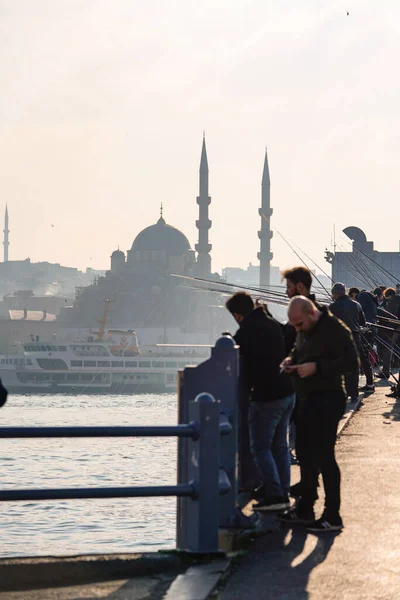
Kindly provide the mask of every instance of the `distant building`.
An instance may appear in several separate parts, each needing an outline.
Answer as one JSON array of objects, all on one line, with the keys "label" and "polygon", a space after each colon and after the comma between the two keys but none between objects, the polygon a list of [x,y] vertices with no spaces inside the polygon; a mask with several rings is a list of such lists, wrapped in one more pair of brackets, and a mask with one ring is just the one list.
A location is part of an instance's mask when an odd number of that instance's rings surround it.
[{"label": "distant building", "polygon": [[[226,267],[222,269],[222,276],[227,282],[239,285],[245,285],[262,289],[259,284],[260,278],[260,266],[249,263],[247,269],[236,267]],[[271,265],[269,267],[269,276],[270,286],[274,287],[279,286],[283,286],[279,267]]]},{"label": "distant building", "polygon": [[355,286],[359,288],[371,289],[379,285],[394,286],[400,281],[400,251],[385,252],[375,251],[373,241],[368,241],[364,232],[357,227],[352,226],[342,230],[345,234],[352,242],[352,251],[335,251],[333,252],[326,250],[326,260],[332,265],[332,279],[336,282],[342,282],[348,287]]}]

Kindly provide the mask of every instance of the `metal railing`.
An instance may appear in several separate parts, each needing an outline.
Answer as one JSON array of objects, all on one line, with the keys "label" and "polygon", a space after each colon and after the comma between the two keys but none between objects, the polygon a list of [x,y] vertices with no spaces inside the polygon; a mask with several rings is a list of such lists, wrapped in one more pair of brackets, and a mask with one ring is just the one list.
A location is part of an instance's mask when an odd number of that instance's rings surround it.
[{"label": "metal railing", "polygon": [[[0,427],[0,439],[124,437],[178,437],[178,485],[113,487],[21,489],[0,490],[0,501],[24,501],[174,496],[178,497],[177,526],[177,549],[185,551],[199,553],[213,553],[218,551],[218,531],[220,526],[232,525],[236,510],[236,402],[238,369],[237,364],[237,349],[231,338],[221,338],[213,349],[211,359],[196,367],[188,368],[180,373],[179,424],[174,426],[52,427]],[[217,401],[210,392],[198,393],[198,389],[206,389],[217,394]]]}]

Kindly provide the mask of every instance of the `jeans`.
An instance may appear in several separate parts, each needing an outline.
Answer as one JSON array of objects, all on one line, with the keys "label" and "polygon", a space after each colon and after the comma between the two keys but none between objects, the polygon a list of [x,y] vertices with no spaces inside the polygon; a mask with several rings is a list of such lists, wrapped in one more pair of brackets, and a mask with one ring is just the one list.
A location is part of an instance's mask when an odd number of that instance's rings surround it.
[{"label": "jeans", "polygon": [[322,474],[325,492],[325,514],[329,517],[333,518],[339,514],[340,506],[340,471],[335,458],[335,447],[338,423],[342,416],[346,405],[346,400],[342,391],[333,391],[331,392],[316,392],[306,397],[298,398],[296,416],[297,434],[301,449],[300,463],[302,487],[302,496],[298,508],[303,512],[308,513],[312,511],[317,495],[318,475]]},{"label": "jeans", "polygon": [[240,492],[251,492],[260,485],[261,481],[258,469],[254,461],[250,446],[249,432],[248,415],[250,403],[250,393],[241,387],[239,394],[239,412],[238,419],[239,429],[238,462],[239,488]]},{"label": "jeans", "polygon": [[294,405],[295,399],[294,394],[278,400],[263,402],[250,402],[248,421],[249,426],[251,450],[262,481],[266,489],[266,500],[273,500],[289,494],[290,486],[290,460],[288,444],[288,431],[290,418]]},{"label": "jeans", "polygon": [[[345,387],[347,395],[354,399],[358,397],[359,372],[358,366],[354,371],[348,372],[344,374]],[[354,342],[357,348],[358,353],[360,353],[360,337],[359,333],[353,331],[352,334],[353,334]]]},{"label": "jeans", "polygon": [[366,377],[366,385],[373,385],[373,374],[371,362],[370,357],[370,348],[372,347],[370,341],[370,337],[366,333],[360,341],[359,350],[360,359],[363,370]]}]

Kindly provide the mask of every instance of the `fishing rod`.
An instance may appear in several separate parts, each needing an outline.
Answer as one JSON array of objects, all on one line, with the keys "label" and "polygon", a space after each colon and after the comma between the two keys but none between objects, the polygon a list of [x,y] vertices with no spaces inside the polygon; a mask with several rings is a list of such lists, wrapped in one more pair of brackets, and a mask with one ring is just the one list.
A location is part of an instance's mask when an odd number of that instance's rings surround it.
[{"label": "fishing rod", "polygon": [[[286,239],[283,235],[276,227],[272,227],[270,221],[266,216],[264,213],[260,213],[261,217],[265,219],[268,223],[270,228],[274,230],[285,242],[294,253],[308,270],[310,269],[303,259],[293,247]],[[315,278],[323,289],[324,289],[328,297],[330,297],[330,293],[318,278],[317,275],[314,275]]]},{"label": "fishing rod", "polygon": [[384,273],[390,276],[391,280],[397,283],[397,279],[394,275],[394,274],[389,271],[382,266],[361,250],[359,248],[355,248],[357,251],[361,253],[364,257],[370,261],[375,265]]},{"label": "fishing rod", "polygon": [[296,244],[293,241],[293,245],[297,247],[301,253],[302,252],[305,255],[307,259],[311,261],[327,278],[331,280],[332,283],[334,283],[334,281],[332,277],[325,271],[303,250]]},{"label": "fishing rod", "polygon": [[[192,277],[175,274],[171,274],[170,276],[180,278],[188,281],[205,283],[215,285],[219,285],[234,288],[252,291],[259,293],[274,295],[280,298],[287,298],[285,293],[267,289],[268,288],[258,288],[254,286],[249,286],[227,282],[213,280],[204,278]],[[197,288],[200,289],[206,289],[204,288]]]},{"label": "fishing rod", "polygon": [[367,254],[360,249],[356,247],[355,247],[347,240],[345,240],[347,244],[351,245],[353,249],[353,250],[357,250],[359,252],[367,259],[380,269],[381,271],[387,275],[389,275],[392,281],[397,282],[397,279],[394,274],[389,271],[373,259]]},{"label": "fishing rod", "polygon": [[363,283],[367,282],[368,286],[373,287],[377,287],[377,280],[373,271],[358,258],[352,253],[348,253],[343,247],[339,246],[344,254],[345,254],[348,261],[350,261],[364,278]]},{"label": "fishing rod", "polygon": [[[199,278],[179,275],[175,274],[171,274],[171,276],[181,278],[188,281],[215,284],[223,286],[227,286],[231,288],[231,290],[237,289],[252,292],[254,296],[271,303],[284,306],[288,306],[290,300],[285,293],[277,292],[261,288],[226,282],[220,282],[203,278]],[[193,289],[216,292],[217,293],[225,293],[227,290],[223,290],[207,287],[209,288],[201,288],[193,286]],[[326,298],[318,299],[321,304],[326,303]]]},{"label": "fishing rod", "polygon": [[355,275],[353,273],[353,277],[355,276],[356,279],[364,285],[366,281],[370,287],[376,287],[376,283],[370,279],[370,274],[365,269],[363,265],[360,266],[359,261],[349,253],[344,250],[343,247],[338,244],[336,244],[341,250],[344,255],[345,253],[345,258],[347,262],[352,264],[356,274],[358,273],[363,275],[364,279],[360,279]]}]

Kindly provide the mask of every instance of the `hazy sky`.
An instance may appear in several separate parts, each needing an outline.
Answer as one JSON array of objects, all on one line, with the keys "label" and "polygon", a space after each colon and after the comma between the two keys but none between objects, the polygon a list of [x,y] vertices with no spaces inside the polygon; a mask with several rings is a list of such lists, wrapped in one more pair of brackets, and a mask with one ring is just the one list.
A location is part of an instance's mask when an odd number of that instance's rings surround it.
[{"label": "hazy sky", "polygon": [[[127,251],[138,232],[158,219],[161,200],[167,222],[184,231],[193,246],[196,240],[198,177],[202,132],[206,130],[212,201],[210,208],[213,269],[257,263],[261,174],[266,144],[268,148],[272,186],[273,226],[307,252],[325,270],[324,249],[331,244],[334,222],[339,246],[349,249],[341,230],[348,225],[359,225],[380,250],[396,250],[399,246],[400,147],[399,112],[400,2],[396,0],[33,0],[0,0],[0,214],[9,205],[11,235],[10,258],[54,261],[70,266],[107,268],[110,254],[118,246]],[[273,239],[274,264],[284,267],[298,261],[276,232]]]}]

